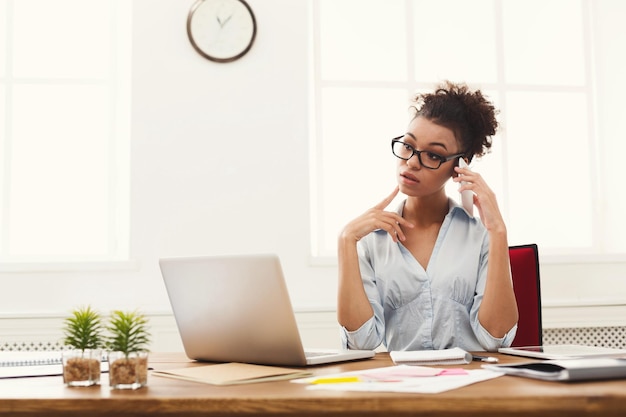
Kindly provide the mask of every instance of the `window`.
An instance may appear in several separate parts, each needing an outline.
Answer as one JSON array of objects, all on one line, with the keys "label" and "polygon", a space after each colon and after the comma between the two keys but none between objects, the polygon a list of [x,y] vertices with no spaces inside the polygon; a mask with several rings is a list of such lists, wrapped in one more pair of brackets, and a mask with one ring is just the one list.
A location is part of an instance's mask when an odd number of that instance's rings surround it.
[{"label": "window", "polygon": [[0,260],[4,263],[48,263],[123,260],[128,258],[130,90],[130,2],[123,0],[8,0],[0,2],[0,192],[2,200],[0,207]]},{"label": "window", "polygon": [[[624,145],[617,142],[623,128],[619,124],[623,93],[611,80],[621,81],[617,73],[626,69],[619,45],[626,37],[626,33],[618,21],[626,16],[626,3],[613,0],[524,0],[441,0],[436,2],[419,0],[315,0],[313,7],[313,35],[314,53],[313,90],[314,132],[312,143],[312,253],[316,258],[335,257],[337,234],[344,224],[387,196],[395,185],[395,161],[388,146],[392,137],[403,134],[408,123],[410,100],[417,91],[428,90],[443,80],[461,81],[482,89],[499,109],[500,132],[494,139],[491,153],[471,164],[473,169],[480,171],[496,194],[508,227],[510,244],[538,243],[543,254],[554,259],[612,259],[626,254],[626,231],[616,225],[626,205],[619,188],[606,187],[620,177],[619,155]],[[457,196],[455,184],[450,183],[449,195]]]}]

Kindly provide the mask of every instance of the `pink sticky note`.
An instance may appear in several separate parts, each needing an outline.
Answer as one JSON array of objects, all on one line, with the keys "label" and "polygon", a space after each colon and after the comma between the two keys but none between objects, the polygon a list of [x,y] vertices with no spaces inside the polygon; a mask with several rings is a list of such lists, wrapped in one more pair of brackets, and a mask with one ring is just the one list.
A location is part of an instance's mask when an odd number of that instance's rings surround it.
[{"label": "pink sticky note", "polygon": [[447,369],[443,369],[436,375],[439,376],[462,375],[466,375],[468,374],[466,370],[461,368],[451,368]]}]

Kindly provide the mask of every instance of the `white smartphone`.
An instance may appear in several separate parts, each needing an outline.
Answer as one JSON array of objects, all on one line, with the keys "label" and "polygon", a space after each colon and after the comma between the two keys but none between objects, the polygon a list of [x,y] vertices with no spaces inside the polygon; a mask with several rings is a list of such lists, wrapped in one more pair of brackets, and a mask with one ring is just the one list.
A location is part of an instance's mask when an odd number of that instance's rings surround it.
[{"label": "white smartphone", "polygon": [[[473,217],[473,192],[470,190],[466,190],[461,193],[461,203],[464,209]],[[466,162],[463,158],[459,158],[459,167],[469,169],[469,167]],[[462,180],[461,184],[466,184]]]}]

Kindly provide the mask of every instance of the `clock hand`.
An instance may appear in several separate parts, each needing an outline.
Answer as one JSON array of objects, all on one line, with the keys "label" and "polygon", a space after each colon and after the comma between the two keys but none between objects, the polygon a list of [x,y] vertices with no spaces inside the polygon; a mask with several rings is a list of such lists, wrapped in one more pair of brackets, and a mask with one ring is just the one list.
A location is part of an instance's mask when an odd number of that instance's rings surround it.
[{"label": "clock hand", "polygon": [[222,28],[232,17],[232,14],[228,16],[221,24]]}]

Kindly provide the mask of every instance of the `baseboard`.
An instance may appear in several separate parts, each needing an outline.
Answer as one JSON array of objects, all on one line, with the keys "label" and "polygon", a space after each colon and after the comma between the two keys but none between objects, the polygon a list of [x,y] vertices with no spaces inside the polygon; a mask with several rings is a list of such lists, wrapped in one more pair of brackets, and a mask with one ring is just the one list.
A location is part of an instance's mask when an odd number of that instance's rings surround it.
[{"label": "baseboard", "polygon": [[[62,331],[64,317],[56,315],[30,315],[21,317],[15,315],[0,317],[0,350],[57,350],[63,347],[63,338]],[[336,321],[336,314],[331,311],[304,311],[296,314],[296,318],[304,346],[315,348],[336,348],[340,347],[339,328]],[[176,325],[174,317],[171,313],[154,313],[146,315],[149,321],[151,336],[150,350],[164,352],[179,352],[184,350]]]}]

